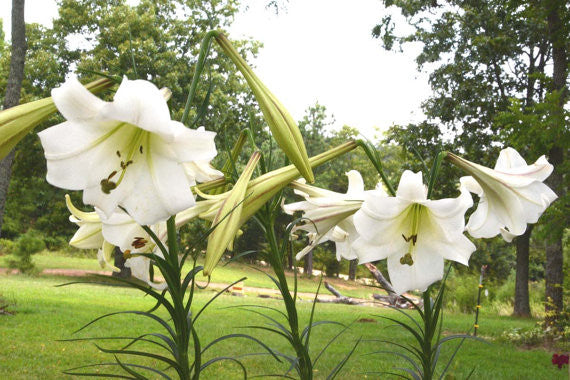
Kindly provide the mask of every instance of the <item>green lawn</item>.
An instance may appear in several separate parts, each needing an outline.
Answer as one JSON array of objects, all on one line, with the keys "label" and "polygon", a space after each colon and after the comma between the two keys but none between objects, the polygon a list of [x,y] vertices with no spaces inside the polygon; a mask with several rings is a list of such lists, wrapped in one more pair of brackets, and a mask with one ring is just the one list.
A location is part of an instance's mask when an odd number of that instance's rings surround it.
[{"label": "green lawn", "polygon": [[[104,320],[73,336],[72,332],[102,313],[126,310],[147,310],[153,302],[136,291],[126,288],[95,285],[74,285],[66,287],[54,287],[70,279],[46,276],[32,278],[20,275],[0,275],[0,291],[6,298],[16,300],[15,315],[0,316],[0,379],[64,379],[61,370],[91,363],[114,361],[108,355],[101,353],[92,343],[60,342],[56,340],[79,336],[135,336],[144,332],[159,331],[156,324],[143,318],[127,315],[113,317]],[[492,343],[466,342],[452,369],[453,378],[464,379],[473,367],[477,368],[473,379],[567,379],[567,370],[560,371],[550,363],[551,353],[541,350],[525,350],[492,341],[506,329],[514,327],[530,327],[536,322],[482,314],[480,333]],[[255,304],[282,307],[279,300],[257,298],[252,296],[238,297],[223,294],[202,316],[197,326],[202,342],[206,343],[224,334],[235,332],[248,332],[258,337],[271,346],[283,351],[288,349],[281,340],[269,335],[238,327],[254,323],[263,324],[261,317],[228,306]],[[331,347],[316,367],[315,377],[322,380],[359,338],[396,340],[400,343],[410,340],[401,330],[385,322],[372,323],[357,323]],[[403,365],[402,361],[386,354],[364,355],[369,352],[388,349],[384,344],[364,340],[339,377],[343,379],[360,379],[366,377],[362,372],[386,370]],[[375,314],[396,316],[394,311],[378,308],[329,304],[318,304],[316,318],[349,323],[361,317],[369,318]],[[287,367],[265,356],[248,356],[243,359],[251,375],[285,372]],[[261,351],[246,340],[233,340],[219,346],[216,355],[242,355]],[[238,379],[242,378],[236,365],[226,362],[212,367],[202,377],[208,379]],[[446,315],[444,327],[446,333],[457,333],[466,331],[472,323],[472,315]],[[323,325],[316,328],[312,336],[313,355],[338,331],[339,327]],[[214,293],[205,289],[197,294],[195,308],[203,305]],[[311,307],[311,302],[301,302],[298,307],[305,323]],[[449,357],[453,344],[441,354],[443,359]],[[101,342],[104,347],[113,347],[113,343]],[[367,378],[380,378],[369,374]]]},{"label": "green lawn", "polygon": [[[246,264],[233,262],[228,265],[219,265],[214,271],[211,278],[211,282],[216,283],[230,283],[246,277],[245,285],[250,287],[273,288],[273,283],[263,272],[257,270]],[[33,262],[39,270],[58,268],[56,269],[74,269],[102,271],[97,261],[94,257],[76,256],[54,252],[49,252],[45,251],[33,256]],[[371,298],[373,293],[383,293],[382,290],[357,284],[339,279],[325,279],[333,284],[342,294],[350,297],[367,298]],[[310,279],[300,276],[298,278],[298,292],[305,292],[314,293],[317,289],[319,282],[319,277],[315,276]],[[12,256],[0,256],[0,268],[4,267],[8,267],[8,262]],[[288,275],[292,285],[294,276],[291,271]],[[191,268],[191,263],[186,263],[185,267],[187,271]],[[271,273],[270,268],[263,268],[267,273]],[[322,288],[322,292],[329,293],[326,289]],[[204,276],[203,281],[207,280]]]}]

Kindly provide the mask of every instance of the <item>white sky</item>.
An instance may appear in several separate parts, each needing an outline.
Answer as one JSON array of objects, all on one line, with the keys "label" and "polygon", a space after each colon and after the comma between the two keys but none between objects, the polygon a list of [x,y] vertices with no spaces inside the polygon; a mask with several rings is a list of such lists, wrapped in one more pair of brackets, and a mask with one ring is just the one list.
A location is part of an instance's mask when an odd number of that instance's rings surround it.
[{"label": "white sky", "polygon": [[[383,51],[379,40],[372,39],[370,32],[386,12],[379,0],[290,0],[278,15],[264,7],[267,1],[250,1],[249,9],[237,15],[230,32],[230,38],[251,37],[256,40],[263,42],[264,46],[254,64],[258,75],[289,110],[296,120],[301,120],[306,108],[317,101],[327,107],[328,112],[334,114],[336,121],[333,128],[339,128],[344,124],[357,128],[367,137],[374,138],[374,126],[384,129],[393,124],[405,124],[423,119],[419,103],[430,94],[426,75],[417,72],[414,60],[418,49],[407,48],[404,54]],[[25,16],[27,21],[51,25],[51,20],[57,16],[57,7],[54,0],[26,0]],[[0,0],[0,16],[4,21],[4,31],[9,39],[11,1]]]}]

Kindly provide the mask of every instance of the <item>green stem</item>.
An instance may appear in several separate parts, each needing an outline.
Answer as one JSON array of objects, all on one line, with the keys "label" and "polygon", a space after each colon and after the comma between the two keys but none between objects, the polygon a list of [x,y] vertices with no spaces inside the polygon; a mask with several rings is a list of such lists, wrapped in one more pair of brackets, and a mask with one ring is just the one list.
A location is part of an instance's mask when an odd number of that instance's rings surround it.
[{"label": "green stem", "polygon": [[[175,216],[171,216],[167,221],[168,251],[168,257],[164,257],[171,265],[171,269],[174,273],[169,274],[176,280],[171,284],[169,284],[168,291],[171,295],[174,311],[171,315],[174,324],[176,335],[176,343],[178,350],[178,356],[175,358],[181,369],[181,380],[190,380],[190,374],[189,357],[188,353],[190,334],[184,302],[184,293],[181,288],[181,273],[182,269],[178,260],[178,240],[175,221]],[[199,366],[196,366],[193,379],[199,379]],[[200,363],[200,353],[198,352],[193,361]]]},{"label": "green stem", "polygon": [[181,121],[184,125],[188,120],[190,107],[196,91],[197,85],[204,67],[211,43],[211,39],[219,33],[216,31],[209,31],[203,38],[198,59],[195,71],[192,80]]},{"label": "green stem", "polygon": [[430,288],[428,288],[423,294],[424,312],[423,317],[424,327],[424,340],[422,346],[422,363],[423,373],[422,380],[431,380],[433,375],[432,362],[432,340],[435,330],[434,332],[432,321],[432,310],[430,296]]},{"label": "green stem", "polygon": [[362,148],[373,165],[379,174],[383,182],[387,188],[391,196],[397,195],[395,190],[389,181],[383,170],[382,165],[379,158],[376,150],[371,143],[367,143],[361,140],[357,140],[357,144]]},{"label": "green stem", "polygon": [[303,345],[302,340],[299,334],[299,327],[298,316],[296,308],[295,301],[291,295],[289,289],[283,266],[282,259],[275,234],[273,218],[269,217],[269,222],[265,230],[267,239],[269,243],[270,247],[269,261],[280,284],[280,289],[285,305],[292,337],[292,343],[298,359],[299,373],[302,380],[311,380],[313,377],[312,362],[306,347]]}]

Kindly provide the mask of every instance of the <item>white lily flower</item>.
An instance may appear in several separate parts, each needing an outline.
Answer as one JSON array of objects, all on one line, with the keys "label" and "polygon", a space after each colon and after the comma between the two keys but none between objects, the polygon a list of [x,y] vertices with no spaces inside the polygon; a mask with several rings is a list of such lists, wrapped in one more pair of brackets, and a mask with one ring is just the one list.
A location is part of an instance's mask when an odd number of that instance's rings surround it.
[{"label": "white lily flower", "polygon": [[444,259],[452,260],[467,265],[470,255],[476,248],[473,244],[463,233],[465,225],[464,216],[467,209],[473,205],[470,193],[463,188],[460,197],[437,200],[427,200],[427,190],[422,181],[422,174],[406,170],[401,177],[396,197],[384,197],[374,193],[365,193],[364,202],[361,208],[354,216],[354,225],[360,236],[353,246],[361,264],[387,258],[388,270],[393,287],[398,294],[414,289],[425,290],[429,285],[443,277]]},{"label": "white lily flower", "polygon": [[131,275],[140,280],[145,282],[155,289],[159,290],[163,290],[167,288],[166,282],[160,283],[156,283],[150,280],[150,261],[148,258],[140,256],[133,256],[135,257],[128,258],[125,263],[125,267],[130,268],[131,270]]},{"label": "white lily flower", "polygon": [[151,225],[194,205],[195,201],[190,188],[196,178],[188,178],[182,163],[195,162],[209,162],[216,154],[214,139],[215,133],[202,130],[193,130],[171,119],[163,93],[150,82],[139,80],[131,81],[125,78],[116,93],[113,102],[105,102],[90,93],[74,78],[70,78],[59,88],[52,90],[52,97],[58,109],[67,121],[38,133],[45,151],[48,166],[47,181],[56,186],[72,190],[83,190],[83,203],[94,205],[109,218],[121,205],[141,225]]},{"label": "white lily flower", "polygon": [[536,223],[544,211],[557,197],[555,193],[542,182],[552,173],[553,167],[542,155],[534,164],[529,165],[515,149],[509,147],[501,151],[494,170],[471,162],[450,153],[449,158],[452,162],[472,175],[460,179],[461,183],[470,191],[480,197],[478,208],[471,216],[466,227],[471,236],[479,238],[491,238],[501,233],[504,239],[509,242],[516,236],[520,236],[526,231],[527,223]]},{"label": "white lily flower", "polygon": [[[147,257],[135,255],[139,253],[153,253],[163,258],[163,256],[157,245],[143,228],[123,210],[119,209],[109,219],[101,211],[85,212],[78,209],[73,205],[68,195],[66,195],[66,204],[71,213],[70,220],[80,227],[70,242],[71,246],[83,249],[98,249],[97,258],[102,268],[109,267],[114,271],[121,271],[114,264],[114,250],[117,245],[127,258],[125,266],[130,268],[133,276],[158,289],[164,289],[164,285],[150,282],[148,272],[150,261]],[[199,201],[192,207],[177,214],[175,218],[177,228],[181,226],[211,207],[211,202],[205,201]],[[150,227],[160,240],[165,244],[167,236],[166,222],[160,222]],[[146,274],[142,271],[146,267]],[[135,259],[134,263],[129,263]]]},{"label": "white lily flower", "polygon": [[[343,257],[350,260],[356,257],[351,250],[351,243],[357,238],[351,216],[360,209],[365,193],[363,180],[359,172],[354,169],[346,173],[348,177],[348,189],[346,194],[339,193],[307,185],[303,182],[294,182],[290,185],[295,189],[295,193],[305,197],[304,201],[283,205],[283,210],[288,214],[292,214],[296,211],[303,211],[303,217],[309,220],[300,225],[294,227],[293,231],[303,230],[309,233],[309,245],[302,250],[295,256],[298,261],[319,244],[331,240],[336,243],[337,259]],[[375,191],[385,195],[384,191],[380,188]]]}]

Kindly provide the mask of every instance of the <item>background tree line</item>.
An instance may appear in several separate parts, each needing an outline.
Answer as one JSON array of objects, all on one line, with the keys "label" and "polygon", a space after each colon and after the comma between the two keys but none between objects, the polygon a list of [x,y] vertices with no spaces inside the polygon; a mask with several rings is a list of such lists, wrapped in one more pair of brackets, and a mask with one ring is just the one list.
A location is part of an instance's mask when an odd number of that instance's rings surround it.
[{"label": "background tree line", "polygon": [[[461,272],[477,273],[482,264],[490,264],[490,281],[502,281],[516,268],[515,314],[530,314],[528,281],[546,278],[547,308],[556,314],[563,309],[563,233],[568,224],[568,154],[569,138],[568,93],[569,5],[562,1],[413,1],[383,0],[384,6],[398,9],[413,28],[412,34],[399,33],[402,25],[395,24],[390,16],[385,16],[372,31],[386,49],[403,49],[408,42],[421,42],[423,47],[416,59],[419,69],[429,70],[433,93],[423,104],[425,120],[416,124],[390,127],[378,144],[390,180],[396,184],[403,169],[421,170],[430,165],[438,150],[448,150],[467,155],[470,159],[492,167],[501,147],[507,145],[514,146],[530,162],[546,152],[556,171],[548,181],[560,198],[536,227],[517,239],[514,248],[495,238],[481,243],[468,268],[456,268]],[[157,1],[143,0],[136,6],[127,5],[124,0],[60,0],[58,17],[51,29],[34,23],[26,25],[27,53],[21,100],[28,101],[46,96],[72,72],[79,72],[85,81],[95,78],[96,72],[146,79],[172,90],[170,105],[176,119],[180,117],[203,35],[212,28],[226,29],[241,6],[236,0],[185,0]],[[45,183],[45,162],[38,138],[31,134],[17,147],[1,232],[3,238],[14,239],[30,229],[40,231],[49,249],[62,249],[76,227],[69,222],[62,191]],[[218,168],[241,130],[247,127],[253,129],[255,143],[278,167],[286,161],[269,137],[251,93],[231,62],[212,48],[205,76],[192,109],[191,119],[199,119],[199,124],[218,133],[217,144],[222,152],[214,163]],[[299,125],[311,156],[349,139],[359,137],[357,129],[346,126],[336,132],[329,129],[334,120],[323,105],[309,106]],[[368,189],[375,186],[379,178],[362,152],[356,151],[318,169],[316,185],[340,192],[346,191],[347,181],[344,173],[352,169],[361,171]],[[305,268],[323,269],[329,276],[348,271],[348,263],[337,263],[330,243],[321,246],[305,259]],[[248,223],[237,243],[236,252],[265,249],[257,224]],[[456,180],[462,175],[450,165],[444,165],[437,196],[456,196]],[[10,43],[0,34],[0,88],[5,88],[10,62]],[[255,40],[236,41],[242,54],[253,58],[260,46]],[[185,236],[196,235],[205,226],[192,222]],[[54,116],[43,127],[62,121],[61,116]],[[247,156],[245,151],[237,164],[242,166]],[[285,225],[291,220],[283,215],[281,222]],[[297,199],[287,193],[287,202]],[[72,195],[74,202],[81,203],[76,194]]]}]

